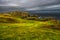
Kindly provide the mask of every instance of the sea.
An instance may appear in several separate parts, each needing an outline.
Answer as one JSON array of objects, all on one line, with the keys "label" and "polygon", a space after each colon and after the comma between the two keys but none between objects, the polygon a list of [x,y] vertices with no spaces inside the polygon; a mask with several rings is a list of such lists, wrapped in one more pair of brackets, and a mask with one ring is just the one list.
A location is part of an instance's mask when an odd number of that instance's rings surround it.
[{"label": "sea", "polygon": [[38,15],[38,17],[54,17],[56,19],[60,20],[60,13],[31,13],[34,15]]}]

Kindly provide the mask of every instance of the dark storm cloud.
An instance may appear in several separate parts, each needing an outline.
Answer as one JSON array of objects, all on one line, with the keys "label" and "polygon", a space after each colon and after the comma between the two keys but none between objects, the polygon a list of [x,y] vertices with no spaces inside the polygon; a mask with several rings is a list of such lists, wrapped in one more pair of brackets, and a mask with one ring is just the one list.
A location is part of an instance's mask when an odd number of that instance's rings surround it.
[{"label": "dark storm cloud", "polygon": [[[34,11],[34,10],[46,10],[47,9],[47,10],[50,10],[50,9],[60,9],[60,0],[0,0],[0,6],[9,6],[6,8],[9,9],[9,10],[13,8],[10,8],[10,6],[18,9],[18,8],[21,8],[27,11]],[[2,8],[2,11],[4,8]],[[9,8],[10,8],[10,9]],[[15,9],[14,10],[15,10]],[[21,10],[21,9],[20,10]]]},{"label": "dark storm cloud", "polygon": [[[13,4],[18,5],[23,7],[24,6],[24,7],[32,7],[32,6],[38,6],[38,5],[47,5],[47,4],[58,3],[59,2],[59,0],[0,0],[1,3],[3,3],[4,6],[6,6],[6,5],[9,6],[9,5],[12,6],[12,5],[14,6]],[[2,4],[1,4],[2,5]],[[8,4],[8,5],[7,4]]]}]

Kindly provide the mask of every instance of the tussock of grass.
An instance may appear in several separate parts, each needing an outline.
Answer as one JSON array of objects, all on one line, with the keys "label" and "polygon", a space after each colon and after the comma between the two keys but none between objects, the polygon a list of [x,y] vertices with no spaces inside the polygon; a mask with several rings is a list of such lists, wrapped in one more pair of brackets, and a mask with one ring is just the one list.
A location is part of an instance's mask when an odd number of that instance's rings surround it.
[{"label": "tussock of grass", "polygon": [[[29,20],[24,19],[26,20],[22,19],[18,19],[23,22],[17,23],[0,23],[0,40],[60,40],[60,31],[55,29],[48,28],[45,26],[56,25],[52,22],[48,22],[50,21],[44,22],[37,21]],[[1,24],[2,24],[2,25],[1,26]]]},{"label": "tussock of grass", "polygon": [[[0,18],[0,21],[2,21],[2,22],[0,22],[0,40],[60,40],[60,30],[57,30],[59,26],[60,27],[59,25],[60,25],[60,23],[59,22],[47,21],[46,22],[45,21],[44,22],[43,21],[26,20],[26,19],[21,19],[22,18],[12,17],[10,18],[10,17],[7,17],[5,18],[4,16],[3,19]],[[9,20],[12,19],[13,21]],[[7,22],[9,22],[7,23]],[[7,21],[8,20],[8,21]]]}]

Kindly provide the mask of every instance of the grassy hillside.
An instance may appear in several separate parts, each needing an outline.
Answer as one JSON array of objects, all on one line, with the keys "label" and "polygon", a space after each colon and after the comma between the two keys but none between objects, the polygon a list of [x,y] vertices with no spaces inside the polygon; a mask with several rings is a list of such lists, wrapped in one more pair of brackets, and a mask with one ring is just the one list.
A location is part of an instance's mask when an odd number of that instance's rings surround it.
[{"label": "grassy hillside", "polygon": [[51,20],[45,21],[40,21],[32,20],[22,19],[19,17],[15,17],[11,16],[1,15],[0,18],[0,40],[60,40],[60,21],[56,20],[56,21]]}]

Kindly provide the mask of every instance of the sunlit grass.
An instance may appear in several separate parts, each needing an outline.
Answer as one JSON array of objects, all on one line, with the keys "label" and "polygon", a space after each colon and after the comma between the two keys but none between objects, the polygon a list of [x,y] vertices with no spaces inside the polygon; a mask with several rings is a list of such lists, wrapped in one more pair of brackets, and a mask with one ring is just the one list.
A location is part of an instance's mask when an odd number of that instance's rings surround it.
[{"label": "sunlit grass", "polygon": [[52,25],[55,26],[56,24],[51,21],[42,22],[44,21],[40,22],[42,21],[29,20],[18,18],[14,18],[18,20],[16,21],[20,21],[17,23],[0,23],[0,40],[60,40],[60,30],[54,29],[49,27]]}]

